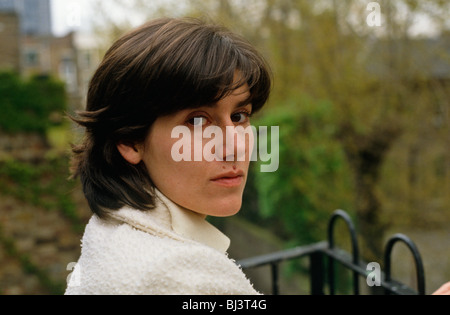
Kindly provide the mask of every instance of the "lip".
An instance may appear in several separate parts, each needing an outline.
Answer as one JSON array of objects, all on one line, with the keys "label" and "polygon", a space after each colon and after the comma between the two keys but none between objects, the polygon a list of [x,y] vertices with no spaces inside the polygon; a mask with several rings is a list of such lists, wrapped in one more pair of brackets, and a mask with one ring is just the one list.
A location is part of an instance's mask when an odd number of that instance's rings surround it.
[{"label": "lip", "polygon": [[229,187],[234,187],[239,186],[242,184],[244,177],[244,172],[242,171],[238,171],[234,172],[228,172],[220,175],[210,180],[213,182],[222,186]]}]

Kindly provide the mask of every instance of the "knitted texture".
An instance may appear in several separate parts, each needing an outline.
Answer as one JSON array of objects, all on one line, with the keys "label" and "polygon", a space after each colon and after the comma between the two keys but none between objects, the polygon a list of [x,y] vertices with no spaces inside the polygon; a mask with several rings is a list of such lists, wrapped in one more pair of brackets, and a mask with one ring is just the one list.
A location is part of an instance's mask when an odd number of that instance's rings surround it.
[{"label": "knitted texture", "polygon": [[93,215],[87,226],[82,241],[82,252],[66,291],[66,295],[102,294],[135,295],[253,295],[258,294],[244,274],[234,261],[228,258],[227,254],[181,235],[170,229],[170,215],[165,214],[166,209],[161,203],[156,209],[145,212],[124,208],[113,215],[114,220],[103,220]]}]

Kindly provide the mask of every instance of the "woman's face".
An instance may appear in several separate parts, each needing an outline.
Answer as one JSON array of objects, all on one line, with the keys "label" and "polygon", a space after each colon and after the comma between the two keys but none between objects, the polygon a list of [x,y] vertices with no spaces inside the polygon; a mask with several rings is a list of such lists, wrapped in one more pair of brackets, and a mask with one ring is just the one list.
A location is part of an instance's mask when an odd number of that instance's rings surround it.
[{"label": "woman's face", "polygon": [[[231,127],[241,126],[245,128],[251,125],[249,119],[252,113],[252,105],[245,103],[249,95],[248,86],[244,85],[233,92],[212,106],[183,110],[171,115],[158,118],[152,126],[143,147],[141,157],[147,168],[154,185],[167,197],[179,205],[195,212],[210,216],[224,217],[236,214],[241,209],[243,191],[246,183],[249,166],[251,148],[249,144],[250,138],[246,137],[244,142],[237,141],[237,136],[233,135],[235,141],[230,148],[230,141],[226,141],[227,131],[230,136]],[[220,128],[223,135],[223,150],[215,150],[215,146],[210,152],[219,155],[223,155],[221,159],[215,159],[209,163],[202,155],[201,161],[194,161],[182,160],[178,162],[173,158],[172,149],[176,143],[180,144],[180,138],[172,138],[172,131],[179,126],[184,126],[190,129],[190,138],[184,141],[191,142],[180,150],[191,149],[190,156],[194,157],[194,151],[199,142],[195,145],[194,136],[211,125]],[[204,148],[212,138],[202,138],[202,153]],[[245,149],[245,158],[237,158],[237,154],[241,154]],[[241,148],[244,143],[246,148]],[[194,134],[194,130],[198,131]]]}]

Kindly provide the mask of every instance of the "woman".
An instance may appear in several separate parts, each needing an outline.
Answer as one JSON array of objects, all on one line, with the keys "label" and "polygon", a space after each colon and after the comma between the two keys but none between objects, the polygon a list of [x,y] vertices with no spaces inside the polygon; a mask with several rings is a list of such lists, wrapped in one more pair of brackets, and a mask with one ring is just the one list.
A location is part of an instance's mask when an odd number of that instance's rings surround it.
[{"label": "woman", "polygon": [[[87,129],[82,144],[74,148],[73,173],[81,178],[84,193],[94,215],[87,226],[82,242],[82,253],[65,294],[258,294],[239,268],[225,255],[230,240],[206,221],[206,216],[224,217],[234,215],[240,210],[250,159],[250,139],[228,143],[229,136],[238,137],[229,127],[248,127],[251,115],[261,109],[269,97],[271,86],[270,71],[260,54],[242,38],[220,27],[189,19],[159,19],[146,24],[122,37],[110,48],[90,84],[86,110],[74,120]],[[224,148],[216,147],[211,152],[216,158],[209,162],[194,158],[198,135],[195,130],[204,130],[213,125],[222,131]],[[180,126],[193,132],[181,150],[191,150],[179,153],[191,155],[192,159],[180,160],[174,158],[173,153],[179,142],[174,131]],[[450,293],[450,282],[435,293],[444,295]],[[245,152],[245,158],[241,159],[238,152]]]},{"label": "woman", "polygon": [[[268,99],[271,87],[270,71],[261,55],[245,40],[221,27],[190,19],[157,19],[121,37],[109,50],[90,83],[86,110],[74,120],[87,130],[82,144],[74,148],[73,174],[80,177],[85,195],[94,215],[87,226],[82,242],[82,253],[66,292],[72,294],[257,294],[238,266],[226,256],[229,239],[205,220],[206,216],[226,217],[236,214],[240,209],[249,166],[250,141],[232,141],[232,148],[226,141],[235,127],[249,127],[251,115],[261,109]],[[193,131],[215,126],[223,132],[223,148],[215,148],[210,152],[218,157],[209,163],[205,159],[179,160],[173,158],[174,146],[179,141],[173,131],[180,126],[193,132],[188,141],[194,143],[199,134]],[[244,146],[245,159],[237,159],[238,145]],[[192,150],[192,156],[196,147],[190,143],[179,150]]]}]

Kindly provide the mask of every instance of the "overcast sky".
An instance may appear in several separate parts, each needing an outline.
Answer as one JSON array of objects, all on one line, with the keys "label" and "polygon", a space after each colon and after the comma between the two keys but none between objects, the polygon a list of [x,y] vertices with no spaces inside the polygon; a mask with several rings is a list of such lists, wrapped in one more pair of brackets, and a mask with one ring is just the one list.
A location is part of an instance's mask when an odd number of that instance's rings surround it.
[{"label": "overcast sky", "polygon": [[[96,16],[93,7],[93,0],[50,0],[52,7],[52,15],[53,31],[55,35],[59,36],[67,34],[70,30],[79,31],[84,31],[89,30],[90,25]],[[109,1],[108,10],[108,14],[118,20],[122,19],[131,20],[137,24],[143,23],[147,16],[138,11],[134,12],[131,12],[125,8],[115,6]],[[183,9],[183,0],[149,0],[149,11],[152,6],[156,7],[162,3],[176,3],[176,7]],[[108,4],[107,0],[101,0],[106,2],[101,4]],[[130,15],[132,15],[133,19],[130,19]]]},{"label": "overcast sky", "polygon": [[63,35],[72,30],[77,30],[77,31],[89,29],[89,23],[91,19],[92,13],[90,7],[90,3],[92,3],[92,0],[51,0],[52,10],[52,14],[53,32],[58,36]]},{"label": "overcast sky", "polygon": [[[56,36],[61,36],[66,34],[70,31],[89,31],[90,23],[95,17],[95,13],[92,12],[92,0],[51,0],[52,10],[52,15],[53,31]],[[431,36],[434,32],[431,21],[427,17],[419,16],[416,20],[412,30],[412,34],[428,33]],[[118,18],[125,15],[124,12],[118,8],[109,7],[110,13],[117,16]],[[151,0],[153,5],[154,4],[161,1],[168,2],[172,0]],[[179,4],[184,1],[179,0],[174,0]],[[140,20],[137,16],[135,20]],[[127,11],[125,14],[130,14]]]}]

